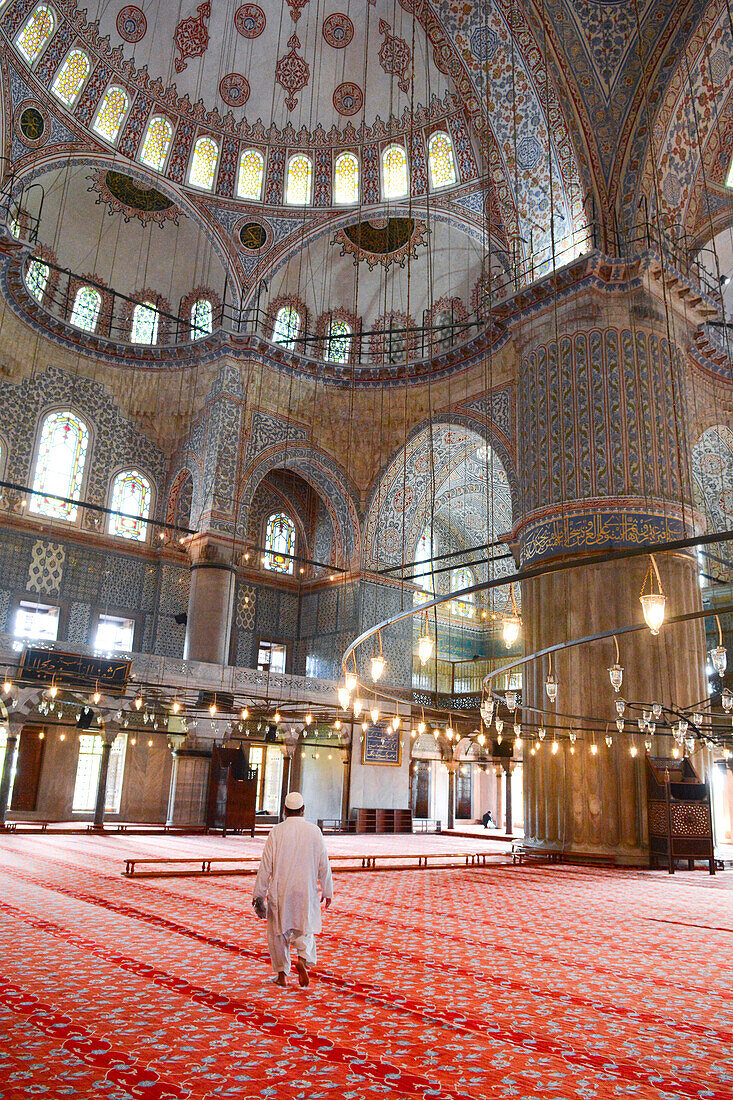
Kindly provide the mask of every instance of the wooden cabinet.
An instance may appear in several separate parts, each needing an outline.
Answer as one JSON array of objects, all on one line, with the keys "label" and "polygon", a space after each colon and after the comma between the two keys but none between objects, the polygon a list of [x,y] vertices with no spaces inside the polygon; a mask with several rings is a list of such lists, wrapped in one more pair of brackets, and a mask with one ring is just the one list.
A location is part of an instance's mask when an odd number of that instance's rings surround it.
[{"label": "wooden cabinet", "polygon": [[356,809],[356,834],[375,833],[412,833],[412,812],[408,809],[388,809],[384,808],[364,809]]}]

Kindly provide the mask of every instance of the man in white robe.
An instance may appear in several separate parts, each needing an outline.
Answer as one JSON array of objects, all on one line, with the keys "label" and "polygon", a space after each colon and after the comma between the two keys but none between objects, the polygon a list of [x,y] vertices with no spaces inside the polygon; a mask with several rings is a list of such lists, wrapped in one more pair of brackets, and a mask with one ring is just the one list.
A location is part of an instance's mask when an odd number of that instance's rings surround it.
[{"label": "man in white robe", "polygon": [[285,820],[272,828],[266,841],[253,890],[253,905],[258,915],[264,916],[266,910],[268,946],[277,985],[284,986],[291,967],[291,943],[297,954],[296,967],[301,987],[309,984],[308,968],[316,965],[315,934],[322,930],[321,903],[329,908],[333,894],[332,876],[323,836],[319,828],[304,819],[304,801],[300,793],[292,792],[285,798]]}]

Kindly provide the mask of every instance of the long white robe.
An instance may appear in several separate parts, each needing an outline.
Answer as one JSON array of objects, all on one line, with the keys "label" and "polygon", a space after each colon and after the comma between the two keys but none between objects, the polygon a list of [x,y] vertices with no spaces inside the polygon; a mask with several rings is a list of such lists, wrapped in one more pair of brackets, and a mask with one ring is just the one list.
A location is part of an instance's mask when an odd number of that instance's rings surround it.
[{"label": "long white robe", "polygon": [[320,932],[322,927],[320,899],[333,897],[332,876],[323,836],[319,828],[301,817],[289,817],[272,828],[267,838],[253,889],[253,899],[267,899],[268,931],[280,936],[295,931],[305,934]]}]

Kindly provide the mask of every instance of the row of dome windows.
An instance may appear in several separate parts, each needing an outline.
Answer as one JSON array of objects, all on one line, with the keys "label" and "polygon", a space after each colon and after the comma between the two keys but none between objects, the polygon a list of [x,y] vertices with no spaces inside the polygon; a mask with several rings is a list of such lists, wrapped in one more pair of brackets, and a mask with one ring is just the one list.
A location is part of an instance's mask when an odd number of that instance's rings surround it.
[{"label": "row of dome windows", "polygon": [[[70,324],[83,331],[92,333],[96,331],[102,307],[102,293],[95,287],[86,284],[77,288],[69,317]],[[155,345],[158,340],[158,332],[161,313],[154,301],[146,301],[133,306],[130,327],[130,342],[139,345]],[[191,304],[187,321],[192,342],[212,334],[213,328],[213,305],[209,298],[199,298]],[[43,303],[50,274],[50,267],[40,259],[32,259],[28,265],[25,276],[26,284],[30,292],[39,303]]]},{"label": "row of dome windows", "polygon": [[[56,21],[53,9],[41,3],[36,8],[14,40],[18,50],[31,66],[39,59],[54,32]],[[56,75],[51,88],[53,94],[69,108],[74,106],[91,71],[91,61],[84,51],[75,46],[67,55]],[[102,98],[92,124],[93,131],[113,145],[117,142],[130,107],[130,98],[121,86],[110,84]],[[386,201],[408,197],[410,191],[409,168],[406,150],[400,142],[392,142],[383,149],[381,157],[382,198]],[[445,130],[436,130],[430,135],[428,143],[428,162],[431,186],[435,189],[456,185],[458,178],[451,137]],[[149,121],[138,159],[156,172],[163,172],[172,143],[174,126],[163,115],[154,115]],[[194,187],[209,191],[213,189],[220,155],[219,143],[212,137],[204,134],[195,142],[189,168],[188,181]],[[313,160],[304,153],[295,153],[288,159],[285,184],[285,204],[306,207],[312,202],[313,184]],[[352,152],[343,152],[336,157],[333,172],[333,196],[335,205],[358,204],[360,195],[360,159]],[[265,167],[264,155],[259,149],[246,149],[240,157],[236,196],[251,201],[261,201]]]}]

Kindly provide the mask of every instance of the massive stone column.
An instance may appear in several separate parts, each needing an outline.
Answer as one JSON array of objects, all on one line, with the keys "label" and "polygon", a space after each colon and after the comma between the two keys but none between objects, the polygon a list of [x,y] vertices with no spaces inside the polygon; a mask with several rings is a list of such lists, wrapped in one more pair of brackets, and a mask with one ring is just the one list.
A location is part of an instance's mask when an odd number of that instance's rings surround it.
[{"label": "massive stone column", "polygon": [[233,563],[231,547],[210,536],[195,536],[189,546],[191,562],[191,575],[184,656],[188,660],[225,664],[228,660],[236,584],[236,569]]},{"label": "massive stone column", "polygon": [[[688,299],[686,312],[668,284],[664,290],[651,267],[600,264],[592,258],[581,261],[595,276],[570,295],[551,297],[524,327],[518,393],[522,514],[517,530],[522,566],[563,561],[578,563],[591,554],[675,539],[694,533],[696,520],[691,507],[684,391],[685,342],[698,319]],[[637,756],[630,755],[631,737],[616,734],[615,698],[606,669],[616,660],[612,639],[561,652],[553,661],[560,691],[554,707],[545,696],[546,658],[524,669],[523,705],[544,710],[547,726],[570,724],[561,714],[588,715],[594,727],[579,731],[574,753],[567,738],[554,754],[547,743],[524,754],[525,830],[528,843],[579,852],[613,855],[618,862],[637,863],[647,861],[643,739],[636,737]],[[521,585],[525,654],[575,638],[643,622],[639,594],[650,559],[645,557],[548,574]],[[620,638],[621,663],[626,670],[622,693],[626,699],[689,706],[705,696],[703,622],[664,627],[657,638],[646,629]],[[679,553],[658,560],[669,617],[701,609],[695,556]],[[614,741],[609,748],[605,740],[607,722]]]}]

